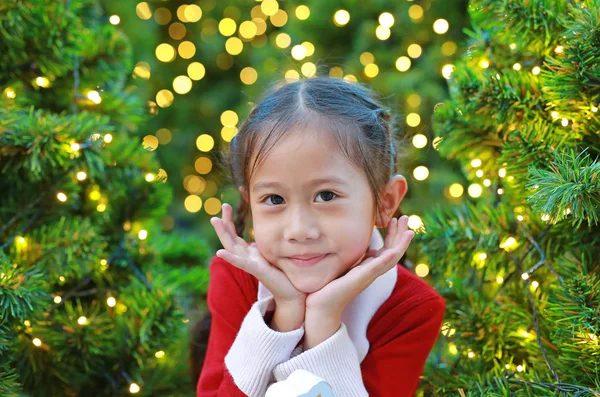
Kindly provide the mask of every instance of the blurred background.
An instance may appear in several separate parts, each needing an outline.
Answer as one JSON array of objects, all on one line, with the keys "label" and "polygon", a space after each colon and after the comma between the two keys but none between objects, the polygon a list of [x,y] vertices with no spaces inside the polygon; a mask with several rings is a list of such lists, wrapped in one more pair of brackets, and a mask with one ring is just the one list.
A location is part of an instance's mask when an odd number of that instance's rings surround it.
[{"label": "blurred background", "polygon": [[436,138],[430,126],[434,106],[447,98],[446,78],[451,75],[453,58],[460,53],[459,46],[464,36],[462,29],[467,22],[466,1],[413,1],[391,2],[329,1],[325,2],[287,1],[226,1],[207,0],[192,4],[177,1],[161,2],[140,2],[134,7],[126,2],[103,1],[108,13],[131,40],[135,64],[131,79],[148,101],[153,117],[140,131],[140,139],[147,150],[156,151],[162,168],[174,190],[174,199],[167,215],[161,220],[164,230],[180,229],[194,233],[216,247],[218,240],[208,220],[219,213],[222,201],[237,207],[238,194],[228,179],[228,170],[223,167],[222,156],[254,101],[277,80],[327,75],[368,84],[382,96],[386,105],[397,114],[397,134],[412,142],[400,164],[400,171],[409,179],[409,193],[400,210],[411,216],[411,226],[418,227],[422,210],[442,201],[462,201],[465,181],[451,162],[442,160],[435,150]]},{"label": "blurred background", "polygon": [[446,300],[447,310],[438,341],[428,359],[417,395],[520,396],[600,396],[600,139],[600,3],[596,1],[431,0],[223,1],[3,0],[0,4],[0,381],[1,397],[108,396],[194,396],[209,329],[206,305],[210,260],[220,246],[208,219],[220,215],[222,202],[237,207],[239,198],[224,161],[230,143],[254,102],[277,81],[330,76],[364,84],[376,91],[396,117],[395,135],[406,142],[398,158],[399,170],[408,180],[409,190],[399,209],[417,233],[402,264],[432,285]]}]

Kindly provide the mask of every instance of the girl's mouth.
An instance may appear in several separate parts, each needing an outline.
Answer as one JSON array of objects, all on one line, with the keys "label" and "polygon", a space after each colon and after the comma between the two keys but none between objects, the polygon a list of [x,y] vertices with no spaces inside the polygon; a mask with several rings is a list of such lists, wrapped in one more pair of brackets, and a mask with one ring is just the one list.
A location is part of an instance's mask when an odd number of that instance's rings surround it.
[{"label": "girl's mouth", "polygon": [[324,254],[322,255],[307,259],[297,259],[299,258],[288,257],[288,259],[298,266],[301,267],[308,267],[316,265],[316,264],[329,255],[330,254]]}]

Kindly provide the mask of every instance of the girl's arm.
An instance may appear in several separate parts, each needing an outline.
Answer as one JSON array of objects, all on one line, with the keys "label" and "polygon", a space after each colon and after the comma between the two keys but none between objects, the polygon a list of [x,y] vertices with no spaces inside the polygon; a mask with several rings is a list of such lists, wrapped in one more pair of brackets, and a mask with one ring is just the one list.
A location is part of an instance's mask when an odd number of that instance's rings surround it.
[{"label": "girl's arm", "polygon": [[445,303],[441,297],[433,295],[410,310],[400,308],[385,315],[390,323],[385,325],[387,330],[369,352],[361,364],[348,334],[346,326],[342,323],[337,331],[330,338],[310,349],[275,367],[273,373],[277,381],[284,380],[297,369],[304,369],[325,380],[331,385],[335,396],[354,397],[410,397],[414,395],[427,358],[439,334],[445,308]]},{"label": "girl's arm", "polygon": [[278,332],[270,328],[265,321],[265,316],[274,309],[273,297],[256,302],[252,299],[256,294],[256,288],[250,275],[238,269],[221,258],[215,257],[210,264],[210,281],[207,300],[212,320],[206,356],[197,387],[197,397],[227,397],[264,396],[272,376],[272,371],[276,364],[287,360],[302,337],[304,332],[303,327],[289,332]]}]

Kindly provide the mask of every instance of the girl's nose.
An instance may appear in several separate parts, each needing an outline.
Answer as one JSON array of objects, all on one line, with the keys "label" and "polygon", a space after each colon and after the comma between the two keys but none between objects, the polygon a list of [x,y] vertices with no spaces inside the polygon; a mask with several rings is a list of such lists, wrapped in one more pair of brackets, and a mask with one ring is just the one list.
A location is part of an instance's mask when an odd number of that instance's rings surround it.
[{"label": "girl's nose", "polygon": [[287,219],[287,225],[282,225],[284,228],[284,236],[286,240],[291,240],[302,241],[310,239],[318,239],[320,235],[318,224],[314,216],[309,211],[305,211],[299,208],[290,210],[290,215]]}]

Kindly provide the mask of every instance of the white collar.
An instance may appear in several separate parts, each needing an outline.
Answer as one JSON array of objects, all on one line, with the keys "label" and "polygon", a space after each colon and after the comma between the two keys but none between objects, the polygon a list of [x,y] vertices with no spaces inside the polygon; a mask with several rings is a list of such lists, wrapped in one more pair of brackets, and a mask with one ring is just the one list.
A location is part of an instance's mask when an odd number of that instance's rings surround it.
[{"label": "white collar", "polygon": [[[369,343],[366,336],[368,326],[373,316],[381,306],[391,295],[396,284],[398,276],[398,270],[396,265],[394,267],[379,277],[368,287],[352,301],[347,305],[342,314],[341,321],[346,325],[350,337],[357,351],[361,363],[369,350]],[[272,296],[272,294],[259,280],[258,291],[258,301]]]}]

